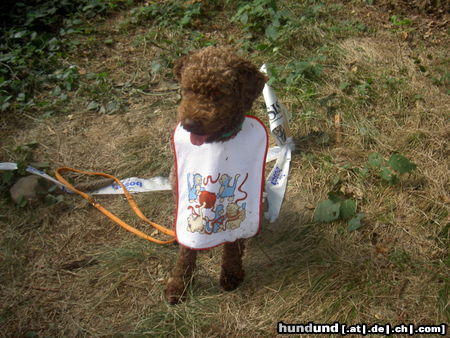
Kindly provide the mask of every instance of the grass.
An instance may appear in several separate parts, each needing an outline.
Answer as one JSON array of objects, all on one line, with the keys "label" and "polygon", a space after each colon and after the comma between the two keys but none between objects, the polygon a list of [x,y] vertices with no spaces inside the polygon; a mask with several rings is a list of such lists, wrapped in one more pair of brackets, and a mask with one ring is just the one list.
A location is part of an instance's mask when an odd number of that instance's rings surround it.
[{"label": "grass", "polygon": [[[11,104],[0,117],[0,162],[49,162],[48,170],[68,166],[111,173],[119,177],[169,176],[171,164],[170,139],[179,97],[170,67],[179,55],[212,44],[230,44],[256,64],[269,63],[273,87],[292,114],[291,128],[297,145],[292,161],[287,191],[280,217],[274,224],[264,223],[262,233],[249,241],[245,257],[246,280],[238,290],[226,294],[219,286],[220,247],[201,254],[187,303],[171,307],[164,301],[163,290],[176,256],[176,246],[156,246],[125,232],[77,197],[68,195],[58,204],[16,207],[7,198],[0,200],[0,326],[5,336],[251,336],[275,336],[277,323],[389,323],[437,324],[450,322],[449,290],[450,286],[448,145],[448,47],[442,42],[447,33],[437,25],[429,32],[422,31],[431,18],[424,14],[408,17],[398,1],[393,13],[364,1],[309,1],[299,2],[256,0],[244,11],[239,1],[218,1],[185,3],[178,1],[141,3],[119,9],[100,22],[86,21],[77,37],[80,45],[67,54],[58,81],[35,91],[33,101],[52,103],[32,106]],[[361,229],[349,232],[347,221],[314,222],[314,208],[332,191],[338,191],[357,202],[357,212],[364,212]],[[373,151],[387,159],[399,152],[418,166],[414,171],[399,176],[399,184],[390,185],[377,174],[360,175]],[[170,192],[139,194],[135,199],[150,219],[164,225],[172,224],[172,197]],[[151,234],[132,214],[120,196],[99,197],[100,201],[133,225]],[[342,117],[342,142],[336,142],[333,114],[339,112]],[[266,121],[264,102],[259,98],[251,112]],[[2,176],[3,193],[10,182]],[[264,21],[252,20],[263,15]],[[171,12],[162,18],[161,11]]]}]

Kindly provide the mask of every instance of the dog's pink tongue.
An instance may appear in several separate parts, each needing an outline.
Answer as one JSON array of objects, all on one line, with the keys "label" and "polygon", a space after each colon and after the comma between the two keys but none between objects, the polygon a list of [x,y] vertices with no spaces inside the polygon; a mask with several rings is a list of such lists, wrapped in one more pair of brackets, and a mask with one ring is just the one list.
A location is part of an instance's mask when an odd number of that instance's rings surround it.
[{"label": "dog's pink tongue", "polygon": [[206,140],[207,139],[207,135],[199,135],[192,133],[190,133],[190,140],[193,145],[199,146],[203,144]]}]

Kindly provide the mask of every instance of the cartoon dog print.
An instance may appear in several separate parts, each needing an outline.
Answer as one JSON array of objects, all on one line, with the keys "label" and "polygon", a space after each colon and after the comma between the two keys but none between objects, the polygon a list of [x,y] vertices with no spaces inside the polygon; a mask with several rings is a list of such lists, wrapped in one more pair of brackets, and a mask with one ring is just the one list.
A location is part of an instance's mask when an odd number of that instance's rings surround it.
[{"label": "cartoon dog print", "polygon": [[232,202],[227,205],[226,209],[226,213],[227,223],[226,225],[227,229],[234,229],[238,228],[245,219],[246,217],[245,202],[242,206],[242,208],[238,206],[235,202]]},{"label": "cartoon dog print", "polygon": [[193,176],[192,183],[191,185],[190,179],[190,175],[189,172],[187,176],[188,184],[188,189],[189,197],[188,195],[189,203],[194,203],[196,200],[197,202],[198,194],[205,189],[201,187],[202,181],[202,176],[199,174],[194,174]]},{"label": "cartoon dog print", "polygon": [[233,184],[231,184],[232,177],[226,174],[221,175],[221,176],[219,180],[220,186],[217,196],[218,197],[220,202],[222,202],[227,197],[228,201],[232,201],[234,197],[234,193],[236,188],[238,179],[240,176],[240,174],[236,174],[234,180]]},{"label": "cartoon dog print", "polygon": [[216,206],[215,211],[215,215],[213,219],[205,218],[207,219],[205,225],[205,232],[210,234],[212,233],[216,233],[219,231],[224,231],[225,229],[224,224],[225,218],[224,213],[224,205],[220,204]]},{"label": "cartoon dog print", "polygon": [[205,207],[206,203],[206,201],[203,205],[199,207],[199,213],[197,214],[193,212],[191,213],[193,214],[189,215],[187,220],[188,222],[187,230],[191,232],[204,232],[204,226],[203,221],[204,213],[203,211]]}]

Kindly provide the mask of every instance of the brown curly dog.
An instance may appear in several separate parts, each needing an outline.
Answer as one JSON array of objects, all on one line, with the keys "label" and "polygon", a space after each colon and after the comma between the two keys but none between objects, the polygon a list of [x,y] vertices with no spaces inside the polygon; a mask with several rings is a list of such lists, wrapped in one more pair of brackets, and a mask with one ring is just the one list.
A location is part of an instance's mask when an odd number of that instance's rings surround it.
[{"label": "brown curly dog", "polygon": [[[184,129],[193,134],[199,143],[224,142],[235,136],[240,130],[246,114],[251,108],[254,101],[261,93],[266,80],[265,76],[252,64],[234,54],[230,49],[222,47],[208,47],[177,60],[174,66],[174,74],[180,83],[182,98],[178,108],[178,119]],[[186,287],[191,279],[196,263],[197,251],[180,245],[177,261],[165,291],[166,298],[170,304],[176,304],[185,299]],[[233,242],[228,242],[223,245],[222,265],[220,283],[224,290],[231,291],[238,287],[244,278],[244,271],[242,267],[242,258],[244,250],[244,240],[240,239]],[[173,186],[175,179],[173,169],[171,175]]]}]

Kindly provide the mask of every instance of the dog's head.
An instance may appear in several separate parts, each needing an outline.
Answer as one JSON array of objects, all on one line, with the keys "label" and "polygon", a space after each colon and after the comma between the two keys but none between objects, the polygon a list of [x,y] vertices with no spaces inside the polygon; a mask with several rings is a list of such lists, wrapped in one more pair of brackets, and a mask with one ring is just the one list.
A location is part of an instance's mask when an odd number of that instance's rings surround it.
[{"label": "dog's head", "polygon": [[184,128],[191,133],[191,140],[195,144],[225,140],[237,132],[242,124],[246,113],[250,110],[253,103],[263,89],[266,79],[264,75],[251,63],[239,57],[228,48],[220,47],[208,47],[178,59],[174,66],[174,73],[181,85],[182,98],[178,110],[178,118]]}]

